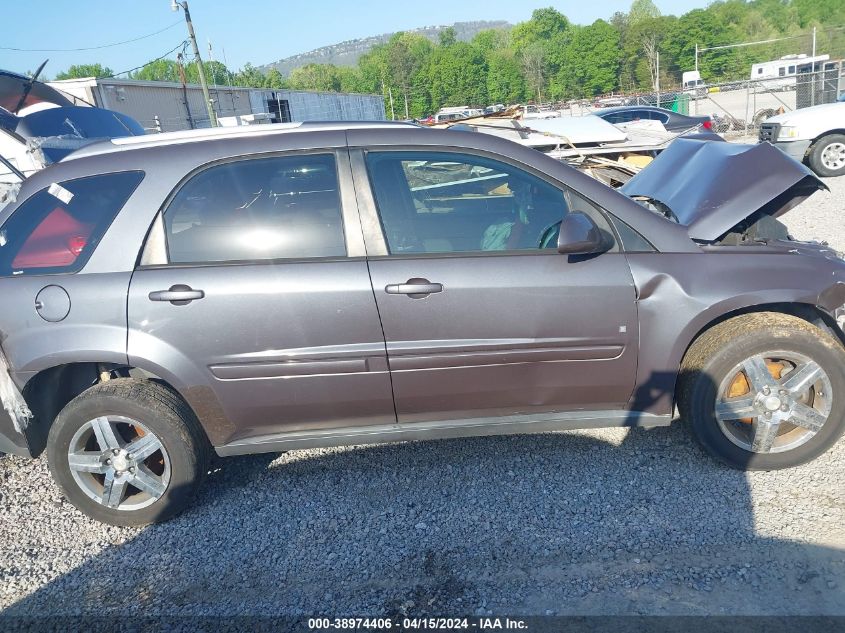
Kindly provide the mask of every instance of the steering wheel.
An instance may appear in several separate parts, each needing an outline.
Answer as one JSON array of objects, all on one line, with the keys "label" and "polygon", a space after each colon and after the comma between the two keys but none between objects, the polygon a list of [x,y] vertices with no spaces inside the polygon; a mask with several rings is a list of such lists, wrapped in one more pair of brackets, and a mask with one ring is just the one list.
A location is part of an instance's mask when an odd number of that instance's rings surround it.
[{"label": "steering wheel", "polygon": [[540,249],[550,248],[556,241],[562,221],[559,220],[546,227],[540,234],[537,246]]}]

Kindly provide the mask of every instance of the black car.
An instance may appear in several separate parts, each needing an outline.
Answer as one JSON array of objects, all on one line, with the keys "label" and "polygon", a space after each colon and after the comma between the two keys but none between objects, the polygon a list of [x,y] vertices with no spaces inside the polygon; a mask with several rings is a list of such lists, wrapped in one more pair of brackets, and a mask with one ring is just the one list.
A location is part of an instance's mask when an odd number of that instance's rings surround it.
[{"label": "black car", "polygon": [[707,130],[712,129],[712,123],[709,116],[691,116],[682,114],[656,106],[622,106],[598,110],[593,114],[613,124],[621,124],[644,120],[653,120],[661,122],[667,131],[674,132],[682,132],[698,126]]}]

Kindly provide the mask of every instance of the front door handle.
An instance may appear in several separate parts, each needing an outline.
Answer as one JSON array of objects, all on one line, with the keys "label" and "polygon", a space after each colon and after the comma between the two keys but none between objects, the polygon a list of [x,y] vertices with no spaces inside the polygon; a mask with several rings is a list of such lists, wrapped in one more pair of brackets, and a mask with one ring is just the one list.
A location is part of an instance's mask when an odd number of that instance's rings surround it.
[{"label": "front door handle", "polygon": [[390,284],[385,287],[385,292],[389,294],[405,294],[412,298],[422,298],[432,293],[437,293],[442,292],[443,288],[442,284],[429,282],[427,279],[417,278],[413,278],[402,284]]},{"label": "front door handle", "polygon": [[170,302],[175,305],[186,305],[193,301],[204,298],[205,294],[203,290],[194,290],[189,286],[182,284],[172,285],[168,290],[151,291],[148,296],[149,300],[163,302]]}]

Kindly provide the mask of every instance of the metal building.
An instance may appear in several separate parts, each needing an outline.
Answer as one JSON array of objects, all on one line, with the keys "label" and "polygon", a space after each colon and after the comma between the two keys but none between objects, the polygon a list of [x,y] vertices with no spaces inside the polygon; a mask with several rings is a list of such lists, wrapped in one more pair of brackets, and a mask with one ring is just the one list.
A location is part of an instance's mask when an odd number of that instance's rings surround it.
[{"label": "metal building", "polygon": [[[200,85],[109,78],[105,79],[86,78],[47,82],[53,87],[69,95],[80,105],[88,104],[124,113],[139,121],[148,132],[171,131],[209,127],[209,119]],[[345,93],[328,93],[287,90],[269,90],[215,85],[208,88],[217,118],[222,119],[224,124],[237,125],[247,123],[322,120],[385,120],[384,100],[382,96]]]}]

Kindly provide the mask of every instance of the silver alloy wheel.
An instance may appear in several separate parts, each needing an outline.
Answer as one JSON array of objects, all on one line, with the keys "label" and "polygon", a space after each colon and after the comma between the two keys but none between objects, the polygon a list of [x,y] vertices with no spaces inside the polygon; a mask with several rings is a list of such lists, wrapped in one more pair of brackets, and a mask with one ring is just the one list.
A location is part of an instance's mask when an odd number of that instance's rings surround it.
[{"label": "silver alloy wheel", "polygon": [[[756,453],[777,453],[792,450],[806,443],[820,431],[831,412],[832,389],[829,377],[819,364],[808,357],[795,352],[774,351],[756,355],[735,366],[726,376],[719,387],[715,405],[715,416],[720,429],[731,442],[748,451]],[[737,395],[737,385],[744,392]]]},{"label": "silver alloy wheel", "polygon": [[832,170],[838,170],[845,167],[845,144],[840,142],[834,142],[826,146],[821,153],[821,162],[825,168]]},{"label": "silver alloy wheel", "polygon": [[87,422],[73,435],[68,450],[68,465],[74,480],[83,492],[96,502],[110,508],[125,511],[133,511],[148,507],[162,497],[170,483],[171,469],[169,457],[161,441],[143,424],[126,417],[109,415],[96,418]]}]

